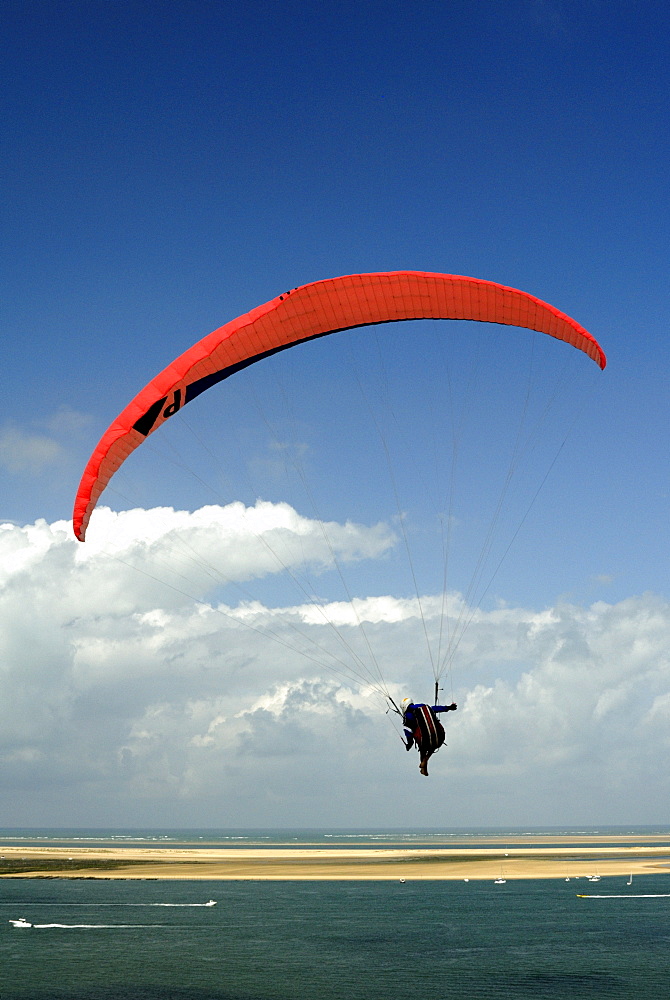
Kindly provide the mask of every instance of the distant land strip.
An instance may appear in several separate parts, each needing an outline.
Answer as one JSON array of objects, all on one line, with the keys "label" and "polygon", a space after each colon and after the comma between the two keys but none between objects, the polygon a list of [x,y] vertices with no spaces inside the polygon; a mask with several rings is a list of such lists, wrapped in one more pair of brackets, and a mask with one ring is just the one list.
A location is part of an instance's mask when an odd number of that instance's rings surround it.
[{"label": "distant land strip", "polygon": [[511,838],[503,844],[500,838],[481,841],[495,846],[453,847],[385,847],[354,846],[314,847],[260,846],[187,848],[122,846],[45,846],[35,843],[0,846],[0,878],[77,878],[225,880],[230,879],[274,879],[278,880],[457,879],[587,878],[670,873],[670,846],[667,838],[632,837],[627,844],[622,837],[603,838],[598,844],[575,842],[575,838],[552,838],[552,846],[538,846],[537,838],[528,837],[528,846],[512,846]]}]

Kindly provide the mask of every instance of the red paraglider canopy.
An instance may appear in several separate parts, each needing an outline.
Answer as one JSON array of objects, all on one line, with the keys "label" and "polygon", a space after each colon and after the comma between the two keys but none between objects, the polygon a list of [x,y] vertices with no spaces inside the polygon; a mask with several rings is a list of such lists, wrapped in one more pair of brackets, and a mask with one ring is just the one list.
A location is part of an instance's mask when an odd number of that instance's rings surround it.
[{"label": "red paraglider canopy", "polygon": [[339,331],[372,324],[419,319],[448,319],[481,321],[526,328],[563,340],[587,354],[603,369],[607,360],[597,341],[572,318],[530,294],[489,281],[436,273],[403,271],[346,276],[307,284],[282,295],[215,330],[182,354],[142,389],[105,432],[86,465],[74,504],[73,526],[76,537],[84,542],[88,521],[100,495],[119,466],[144,439],[190,400],[220,381],[262,359],[298,343]]}]

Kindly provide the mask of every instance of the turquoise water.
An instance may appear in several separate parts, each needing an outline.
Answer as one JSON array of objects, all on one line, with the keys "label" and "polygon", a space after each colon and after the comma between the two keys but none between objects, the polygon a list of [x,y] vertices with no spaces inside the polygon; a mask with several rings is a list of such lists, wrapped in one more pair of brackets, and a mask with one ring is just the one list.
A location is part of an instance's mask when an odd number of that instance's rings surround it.
[{"label": "turquoise water", "polygon": [[[16,879],[0,879],[0,997],[4,1000],[270,1000],[387,1000],[401,994],[432,1000],[482,998],[629,998],[657,1000],[668,995],[670,980],[670,898],[660,894],[670,893],[669,876],[637,876],[629,887],[622,878],[604,878],[597,884],[580,881],[438,882],[280,882]],[[23,916],[37,927],[17,930],[7,921]],[[589,893],[607,898],[579,899],[576,892]],[[203,906],[211,897],[218,901],[215,907]]]},{"label": "turquoise water", "polygon": [[450,847],[471,845],[473,839],[494,837],[514,843],[521,837],[526,847],[546,836],[559,836],[567,838],[566,845],[582,836],[602,836],[601,844],[608,844],[612,836],[621,835],[645,837],[655,835],[670,847],[670,828],[666,826],[545,827],[541,828],[438,828],[335,830],[313,829],[230,829],[226,830],[204,829],[118,829],[112,830],[88,829],[0,828],[0,841],[7,845],[33,844],[37,842],[51,846],[84,846],[89,843],[99,846],[156,846],[193,848],[215,846],[227,847],[276,846],[302,848],[309,844],[320,847],[347,845],[399,847],[442,845]]}]

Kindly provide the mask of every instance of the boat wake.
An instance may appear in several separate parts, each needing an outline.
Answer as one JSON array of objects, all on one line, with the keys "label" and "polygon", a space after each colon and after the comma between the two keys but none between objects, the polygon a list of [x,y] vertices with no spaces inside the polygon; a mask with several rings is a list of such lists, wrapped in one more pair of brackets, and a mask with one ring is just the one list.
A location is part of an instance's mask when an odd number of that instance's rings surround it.
[{"label": "boat wake", "polygon": [[84,906],[88,908],[101,907],[159,907],[182,908],[210,908],[218,905],[216,900],[211,899],[207,902],[203,903],[163,902],[66,902],[58,903],[58,907]]},{"label": "boat wake", "polygon": [[649,894],[576,894],[577,898],[600,899],[630,899],[653,898],[670,898],[670,893],[666,894],[651,893]]},{"label": "boat wake", "polygon": [[165,902],[143,903],[113,904],[108,904],[111,905],[147,906],[168,907],[178,907],[183,908],[196,907],[212,907],[217,905],[217,901],[211,899],[205,903],[177,903]]},{"label": "boat wake", "polygon": [[34,927],[48,929],[48,928],[69,929],[108,929],[154,927],[166,926],[165,925],[152,923],[152,924],[83,924],[44,923],[46,924],[35,924]]},{"label": "boat wake", "polygon": [[[152,927],[167,926],[163,924],[89,924],[41,923],[32,923],[24,917],[18,919],[8,920],[11,925],[17,929],[24,928],[36,928],[91,929]],[[212,899],[204,903],[136,902],[69,903],[61,904],[65,906],[110,907],[115,906],[144,907],[195,908],[210,908],[217,905],[217,901]]]},{"label": "boat wake", "polygon": [[33,923],[23,920],[11,920],[9,921],[15,928],[50,929],[97,929],[152,928],[166,926],[165,924],[81,924],[51,923]]}]

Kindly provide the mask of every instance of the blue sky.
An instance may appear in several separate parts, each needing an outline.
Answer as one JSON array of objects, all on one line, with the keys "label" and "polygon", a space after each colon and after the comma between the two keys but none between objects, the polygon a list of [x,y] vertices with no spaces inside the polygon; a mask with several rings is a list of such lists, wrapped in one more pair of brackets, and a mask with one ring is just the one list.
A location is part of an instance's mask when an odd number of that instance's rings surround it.
[{"label": "blue sky", "polygon": [[[233,642],[222,621],[206,643],[199,634],[204,607],[146,590],[94,556],[87,588],[76,575],[76,547],[63,528],[29,529],[39,518],[54,526],[68,519],[81,470],[103,429],[143,384],[182,350],[216,327],[296,284],[359,271],[414,269],[473,275],[527,290],[572,315],[600,340],[610,362],[603,375],[581,355],[556,407],[557,428],[579,418],[495,583],[474,621],[453,690],[462,706],[450,761],[416,791],[421,822],[658,822],[665,776],[648,777],[664,746],[670,682],[663,637],[670,628],[667,582],[667,465],[668,17],[663,4],[512,0],[501,3],[3,3],[1,172],[3,389],[0,417],[0,465],[6,552],[4,685],[10,718],[2,749],[15,822],[59,822],[64,787],[75,789],[82,822],[166,822],[183,813],[201,824],[230,825],[233,818],[207,792],[208,767],[232,788],[255,787],[261,807],[245,802],[239,821],[401,825],[387,789],[418,778],[361,693],[331,689],[332,675],[309,674],[256,646],[256,632]],[[403,345],[432,335],[410,327],[359,340],[361,333],[308,348],[194,404],[187,420],[217,446],[227,479],[217,473],[219,504],[287,501],[308,522],[314,515],[283,456],[297,456],[313,482],[322,519],[362,526],[355,539],[338,534],[357,597],[407,598],[399,542],[376,549],[375,523],[397,536],[398,524],[374,432],[358,429],[378,382],[361,401],[357,377],[383,343],[390,381],[399,383],[400,426],[416,466],[429,469],[443,430],[433,408],[440,385]],[[212,499],[165,459],[168,436],[136,461],[104,501],[114,509],[167,505],[194,509]],[[464,434],[464,498],[492,495],[482,437],[498,431],[517,360],[503,344],[478,384],[477,418]],[[399,688],[425,685],[414,631],[378,637]],[[295,814],[275,782],[311,784],[300,771],[299,742],[311,739],[336,806],[306,792]],[[620,817],[609,804],[617,780],[603,749],[615,735],[630,749],[628,778],[651,788]],[[550,733],[556,756],[524,765],[499,706]],[[403,494],[425,597],[436,593],[424,510]],[[297,606],[302,600],[268,567],[254,594],[270,608]],[[593,686],[572,721],[547,714],[547,697],[574,699],[587,675]],[[564,817],[540,791],[567,777],[581,790]],[[523,776],[529,799],[504,807],[486,791]],[[140,520],[127,524],[128,561],[136,566],[151,528]],[[511,648],[512,635],[536,636],[553,628],[555,647]],[[440,781],[463,788],[452,812],[434,808]],[[107,735],[104,751],[92,753],[84,705]],[[245,740],[258,729],[259,760],[242,764]],[[94,615],[88,601],[103,573],[111,583]],[[17,624],[16,607],[45,609],[39,623]],[[332,573],[313,576],[309,584],[333,599]],[[474,548],[461,517],[457,537],[465,562]],[[637,692],[635,717],[619,732],[631,692]],[[245,582],[258,571],[251,556],[235,570]],[[574,725],[593,726],[593,744],[583,747]],[[80,775],[67,744],[93,761]],[[567,648],[576,650],[562,682],[557,664]],[[146,634],[147,614],[164,623],[161,634]],[[118,524],[109,523],[103,540],[118,547]],[[191,581],[192,597],[207,599],[206,585]],[[317,546],[318,529],[303,523],[304,536]],[[370,778],[360,775],[359,757],[372,761]],[[516,608],[516,626],[494,617]],[[207,745],[209,764],[189,756]],[[522,501],[505,529],[518,525]],[[452,586],[463,592],[465,567]],[[240,601],[224,588],[217,599]]]}]

